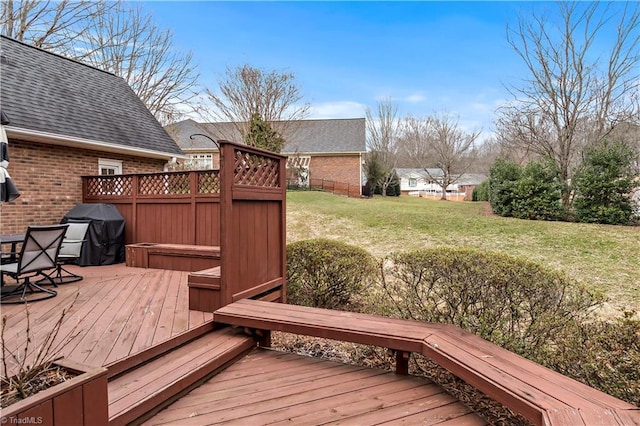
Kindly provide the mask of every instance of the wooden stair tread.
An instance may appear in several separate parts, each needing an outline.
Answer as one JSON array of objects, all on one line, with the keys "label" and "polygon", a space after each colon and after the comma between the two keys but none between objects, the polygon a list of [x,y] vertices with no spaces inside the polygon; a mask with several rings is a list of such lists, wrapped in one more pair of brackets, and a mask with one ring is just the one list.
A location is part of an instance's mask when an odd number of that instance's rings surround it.
[{"label": "wooden stair tread", "polygon": [[191,387],[207,377],[218,369],[255,346],[253,339],[236,333],[228,327],[207,334],[113,379],[109,383],[109,412],[110,424],[126,424],[155,411],[174,400]]},{"label": "wooden stair tread", "polygon": [[215,266],[217,267],[209,268],[204,270],[192,272],[188,276],[188,286],[191,288],[198,288],[210,290],[219,291],[221,284],[221,270],[220,266]]},{"label": "wooden stair tread", "polygon": [[215,266],[217,267],[209,268],[204,270],[192,272],[191,271],[190,275],[195,276],[202,276],[215,277],[219,278],[221,275],[221,267],[219,266]]}]

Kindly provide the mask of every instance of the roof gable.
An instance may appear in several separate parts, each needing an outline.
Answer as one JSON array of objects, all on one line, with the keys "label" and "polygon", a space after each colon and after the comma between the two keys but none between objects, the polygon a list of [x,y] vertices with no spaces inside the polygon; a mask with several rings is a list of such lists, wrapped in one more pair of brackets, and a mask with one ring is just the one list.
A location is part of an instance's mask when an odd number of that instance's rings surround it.
[{"label": "roof gable", "polygon": [[1,82],[0,105],[10,120],[9,127],[33,132],[68,137],[137,149],[154,151],[181,156],[181,150],[124,80],[115,75],[81,63],[25,44],[1,35],[0,48],[3,56],[0,67]]}]

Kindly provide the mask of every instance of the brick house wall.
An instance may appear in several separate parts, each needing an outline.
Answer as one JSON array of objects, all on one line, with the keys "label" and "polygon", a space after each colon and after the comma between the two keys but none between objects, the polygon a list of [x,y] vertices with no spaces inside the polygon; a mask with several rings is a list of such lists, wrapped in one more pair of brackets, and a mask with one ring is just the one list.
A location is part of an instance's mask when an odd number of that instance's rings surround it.
[{"label": "brick house wall", "polygon": [[22,195],[11,203],[3,203],[0,209],[0,235],[24,233],[28,225],[47,225],[59,223],[66,213],[77,204],[82,202],[82,175],[98,175],[98,159],[122,160],[123,174],[157,172],[162,171],[166,161],[132,156],[15,140],[10,140],[10,162],[8,171]]},{"label": "brick house wall", "polygon": [[361,186],[361,156],[357,154],[352,155],[338,156],[311,156],[309,171],[309,179],[320,179],[357,186]]}]

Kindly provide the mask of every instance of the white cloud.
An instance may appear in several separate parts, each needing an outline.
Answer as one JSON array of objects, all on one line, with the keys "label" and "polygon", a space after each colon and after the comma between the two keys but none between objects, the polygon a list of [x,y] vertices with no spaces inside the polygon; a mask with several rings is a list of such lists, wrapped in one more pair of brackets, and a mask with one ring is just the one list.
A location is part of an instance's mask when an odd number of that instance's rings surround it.
[{"label": "white cloud", "polygon": [[325,102],[316,104],[312,104],[310,110],[308,119],[325,119],[348,118],[360,118],[365,116],[366,105],[352,101],[337,101],[335,102]]},{"label": "white cloud", "polygon": [[424,94],[420,93],[417,93],[410,95],[401,100],[405,102],[412,103],[418,103],[423,102],[428,99],[427,98]]}]

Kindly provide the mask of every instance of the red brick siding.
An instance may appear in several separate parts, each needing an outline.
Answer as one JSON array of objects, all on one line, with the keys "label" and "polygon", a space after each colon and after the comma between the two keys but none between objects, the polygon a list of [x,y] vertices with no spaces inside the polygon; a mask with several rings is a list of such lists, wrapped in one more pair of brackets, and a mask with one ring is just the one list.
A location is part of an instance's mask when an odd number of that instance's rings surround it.
[{"label": "red brick siding", "polygon": [[111,153],[107,153],[22,141],[10,140],[10,164],[8,170],[14,182],[21,192],[21,196],[11,203],[3,203],[0,212],[0,235],[23,233],[28,225],[45,225],[58,223],[71,208],[82,201],[82,175],[98,175],[98,158],[122,160],[124,174],[162,171],[166,161]]},{"label": "red brick siding", "polygon": [[353,155],[349,156],[312,156],[309,168],[310,179],[323,179],[341,183],[359,186],[361,185],[361,170],[360,165],[361,159],[359,155]]}]

